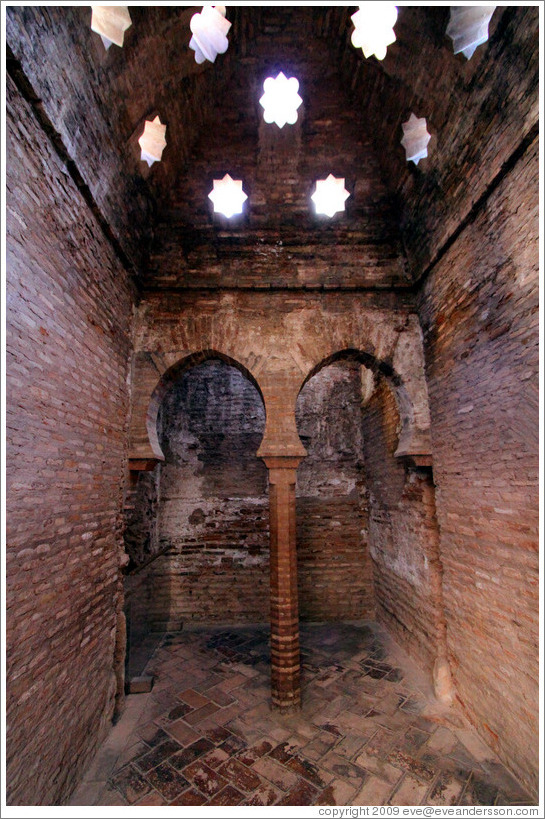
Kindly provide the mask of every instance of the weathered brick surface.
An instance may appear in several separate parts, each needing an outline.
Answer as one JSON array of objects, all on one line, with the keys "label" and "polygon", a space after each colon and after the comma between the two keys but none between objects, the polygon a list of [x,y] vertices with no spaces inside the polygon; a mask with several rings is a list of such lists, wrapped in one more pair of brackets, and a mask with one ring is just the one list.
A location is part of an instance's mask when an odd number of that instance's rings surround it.
[{"label": "weathered brick surface", "polygon": [[[264,538],[270,509],[274,691],[279,705],[296,701],[299,688],[295,545],[297,461],[303,455],[295,418],[296,397],[307,376],[347,348],[390,380],[397,402],[382,382],[362,415],[364,467],[341,452],[317,469],[318,449],[300,467],[299,527],[302,612],[314,617],[321,580],[327,604],[347,616],[347,602],[333,596],[330,552],[343,556],[342,583],[357,565],[356,539],[367,539],[374,559],[377,613],[421,662],[430,667],[442,628],[439,576],[443,565],[449,655],[459,698],[482,734],[532,789],[536,785],[537,521],[537,341],[535,157],[528,149],[537,131],[537,7],[497,7],[487,43],[467,62],[445,37],[448,7],[403,7],[386,60],[365,59],[350,45],[350,7],[235,7],[228,54],[198,68],[188,47],[191,8],[134,6],[125,48],[107,51],[89,29],[89,8],[27,6],[7,10],[8,64],[59,154],[73,161],[66,174],[20,103],[10,125],[8,342],[9,392],[9,661],[10,788],[14,803],[64,800],[112,712],[123,630],[119,575],[130,299],[125,276],[103,235],[134,264],[147,287],[135,316],[130,447],[134,458],[161,457],[156,414],[174,380],[212,351],[237,362],[262,393],[267,415],[262,451],[269,464],[270,495],[232,504],[217,488],[236,472],[236,461],[212,472],[215,495],[202,485],[203,514],[218,521],[213,549],[231,550],[233,533]],[[125,499],[127,548],[136,566],[160,550],[160,467],[134,481]],[[297,126],[283,131],[263,126],[258,100],[264,78],[274,66],[299,76],[304,103]],[[141,624],[154,606],[170,619],[172,596],[168,584],[188,567],[176,557],[161,557],[125,584]],[[212,215],[207,197],[213,177],[228,172],[243,179],[250,198],[246,216],[229,225]],[[308,202],[315,178],[331,172],[344,177],[351,194],[345,215],[329,222],[314,219]],[[430,475],[398,464],[392,452],[429,453],[430,417],[416,302],[408,284],[424,280],[419,298],[431,392],[434,491]],[[137,141],[145,117],[159,112],[168,125],[165,159],[150,170],[140,162]],[[429,156],[416,167],[405,162],[400,126],[412,110],[429,121]],[[323,479],[337,468],[355,480],[364,479],[369,494],[325,493]],[[235,605],[225,580],[239,581],[203,565],[203,577],[223,605]],[[81,205],[70,172],[100,217],[103,233]],[[178,496],[172,523],[192,517]],[[148,580],[163,573],[160,595]],[[348,287],[376,292],[319,292]],[[344,430],[340,406],[331,417]],[[259,463],[238,481],[245,486]],[[435,500],[441,539],[438,555]],[[154,229],[151,263],[145,263]]]},{"label": "weathered brick surface", "polygon": [[8,79],[7,156],[7,365],[7,614],[7,708],[8,800],[12,805],[57,804],[68,796],[106,729],[113,710],[116,682],[113,670],[120,555],[122,551],[121,516],[126,451],[127,383],[131,297],[125,274],[88,213],[79,194],[36,125],[31,111]]},{"label": "weathered brick surface", "polygon": [[297,544],[300,618],[314,621],[335,620],[352,620],[374,617],[374,597],[371,562],[368,543],[368,520],[366,478],[363,468],[363,452],[360,365],[353,361],[336,363],[324,368],[309,380],[299,395],[296,411],[298,430],[308,454],[299,467],[297,475]]},{"label": "weathered brick surface", "polygon": [[[497,7],[490,23],[488,43],[478,48],[469,62],[463,55],[453,55],[451,39],[446,36],[449,7],[401,7],[395,29],[397,39],[380,65],[365,59],[350,44],[351,26],[347,18],[352,10],[340,7],[330,10],[321,21],[320,32],[335,31],[336,37],[329,39],[342,66],[343,81],[351,91],[351,104],[366,113],[367,122],[380,123],[371,132],[385,178],[398,198],[403,241],[410,271],[417,279],[441,247],[456,231],[475,203],[482,197],[526,136],[536,129],[538,118],[538,82],[539,76],[538,7]],[[401,125],[412,112],[426,118],[432,138],[428,146],[428,156],[417,165],[406,162],[404,149],[400,142],[403,134]]]},{"label": "weathered brick surface", "polygon": [[147,561],[160,550],[158,525],[158,509],[160,486],[160,469],[157,465],[153,470],[132,473],[130,483],[126,493],[124,510],[125,516],[124,538],[126,551],[130,559],[127,571],[132,571]]},{"label": "weathered brick surface", "polygon": [[430,475],[424,470],[415,470],[394,457],[400,428],[398,411],[393,393],[384,380],[380,379],[374,392],[364,409],[362,422],[366,472],[368,477],[369,505],[369,539],[374,569],[374,578],[378,619],[382,620],[421,665],[432,669],[437,655],[438,626],[441,614],[432,575],[439,568],[438,530],[435,512],[434,488]]},{"label": "weathered brick surface", "polygon": [[269,562],[267,469],[256,455],[263,433],[265,419],[262,401],[256,389],[239,371],[220,362],[210,361],[187,372],[168,392],[161,407],[159,424],[166,461],[159,466],[158,548],[171,547],[169,553],[157,559],[149,568],[150,616],[152,622],[267,622],[269,615]]},{"label": "weathered brick surface", "polygon": [[422,316],[427,346],[427,369],[433,424],[434,477],[437,485],[449,649],[458,696],[482,734],[532,788],[537,786],[537,661],[538,571],[537,548],[538,502],[538,363],[537,144],[514,167],[474,221],[462,234],[427,280],[422,297]]},{"label": "weathered brick surface", "polygon": [[[108,76],[115,61],[117,46],[107,55],[98,36],[90,32],[90,8],[50,7],[29,7],[10,8],[6,18],[7,42],[30,82],[54,133],[58,135],[113,231],[130,257],[138,264],[138,241],[143,242],[150,227],[145,223],[151,216],[151,203],[146,186],[136,177],[124,173],[127,161],[126,141],[130,135],[124,127],[112,133],[111,103],[104,98],[110,94]],[[121,101],[117,99],[115,104],[117,109]]]},{"label": "weathered brick surface", "polygon": [[[10,8],[7,17],[8,42],[39,95],[45,110],[125,249],[137,261],[146,256],[155,197],[161,204],[178,174],[193,206],[190,219],[183,219],[182,185],[162,216],[151,269],[156,282],[217,285],[245,281],[260,286],[261,261],[277,259],[275,281],[306,286],[329,282],[328,265],[335,270],[334,283],[388,285],[405,280],[407,274],[399,252],[399,227],[413,276],[418,277],[537,122],[538,10],[534,7],[498,7],[491,20],[489,43],[478,48],[470,61],[454,53],[447,34],[448,7],[400,7],[395,42],[382,62],[367,60],[350,44],[353,8],[228,8],[230,49],[213,64],[196,65],[189,43],[191,8],[149,7],[131,9],[134,24],[126,33],[125,47],[105,52],[98,36],[91,33],[89,8]],[[212,230],[207,195],[213,174],[237,166],[246,176],[253,205],[249,225],[269,228],[265,233],[248,230],[244,254],[255,272],[237,269],[236,254],[241,251],[238,232],[227,231],[219,241]],[[317,171],[346,175],[354,197],[348,206],[350,231],[325,228],[319,250],[301,239],[301,232],[286,229],[290,222],[308,219],[308,199]],[[266,139],[260,127],[262,80],[273,65],[301,76],[303,101],[302,128],[291,144],[285,132]],[[137,140],[145,118],[158,110],[168,127],[165,158],[148,172],[140,161]],[[405,161],[401,125],[412,111],[427,118],[432,136],[428,156],[417,168]],[[169,255],[169,224],[177,223],[183,254]],[[284,230],[279,234],[271,223],[284,219]],[[196,172],[199,168],[206,175],[206,186]]]},{"label": "weathered brick surface", "polygon": [[[229,294],[215,295],[179,294],[150,294],[141,302],[134,335],[137,351],[133,364],[132,459],[164,457],[156,430],[161,403],[172,380],[206,356],[214,355],[236,364],[256,383],[263,397],[266,414],[265,434],[258,451],[269,469],[271,643],[273,704],[284,709],[297,704],[300,699],[296,541],[297,514],[295,492],[296,470],[305,451],[297,434],[295,412],[296,398],[305,380],[347,352],[392,379],[402,410],[399,446],[405,451],[427,452],[429,416],[423,369],[420,325],[409,307],[410,299],[396,299],[397,307],[388,309],[389,297],[372,295],[327,297],[305,294],[287,298],[282,294]],[[356,524],[336,544],[329,531],[326,549],[334,553],[337,561],[350,555],[340,575],[332,571],[327,576],[319,566],[321,556],[313,555],[311,573],[321,573],[327,583],[325,598],[330,597],[338,612],[362,614],[362,589],[370,588],[369,562],[362,566],[356,552],[362,538],[357,526],[361,507],[345,502],[344,513],[357,511]],[[357,586],[357,598],[332,592],[333,585],[341,586],[358,563],[362,577],[351,577],[350,590]],[[225,586],[219,582],[217,594],[225,603]],[[325,521],[332,509],[321,508],[318,515]],[[318,533],[303,538],[311,548]],[[308,563],[303,574],[303,582],[309,583]],[[169,559],[164,556],[156,561],[155,567]],[[166,584],[168,597],[172,587]]]},{"label": "weathered brick surface", "polygon": [[[131,513],[133,523],[127,549],[137,564],[139,556],[154,554],[150,548],[149,519],[153,520],[157,552],[170,545],[172,551],[149,566],[141,595],[149,603],[138,612],[133,602],[133,631],[141,614],[150,625],[171,622],[268,622],[269,570],[268,497],[266,469],[256,453],[263,434],[264,416],[261,399],[246,379],[235,369],[212,361],[188,371],[168,392],[160,409],[161,440],[166,460],[151,473],[141,473],[142,494]],[[367,513],[362,460],[360,365],[352,362],[327,366],[309,381],[300,395],[297,412],[299,432],[309,453],[298,468],[297,533],[299,604],[302,618],[314,620],[357,619],[373,615],[374,605],[371,564],[367,544]],[[139,541],[136,537],[139,515],[143,521]],[[150,516],[150,496],[158,506]]]},{"label": "weathered brick surface", "polygon": [[[313,9],[266,9],[267,26],[251,41],[248,58],[237,61],[226,93],[216,95],[213,127],[203,129],[184,174],[180,175],[160,213],[145,284],[151,287],[209,287],[248,286],[257,287],[389,286],[409,284],[402,256],[396,211],[380,172],[379,162],[362,116],[350,109],[347,90],[331,60],[326,43],[317,37],[299,37],[302,28],[312,31]],[[302,102],[296,124],[282,129],[263,122],[263,110],[259,103],[265,77],[279,73],[275,66],[299,80]],[[209,196],[214,178],[221,179],[226,172],[243,181],[243,188],[249,197],[242,216],[229,220],[214,214]],[[343,178],[350,195],[345,212],[332,219],[316,215],[311,197],[317,179],[325,179],[330,173]]]},{"label": "weathered brick surface", "polygon": [[185,292],[175,293],[148,293],[139,305],[134,328],[135,355],[133,359],[131,431],[131,456],[137,458],[162,457],[156,429],[157,412],[166,387],[173,375],[212,351],[244,368],[261,390],[266,408],[266,428],[259,454],[304,455],[296,429],[294,409],[297,396],[306,378],[326,361],[347,350],[359,351],[371,365],[392,376],[399,399],[402,426],[401,437],[409,450],[428,446],[429,416],[427,392],[424,376],[421,332],[418,318],[413,311],[411,298],[390,293],[329,294],[301,293],[296,294],[243,292],[214,294]]},{"label": "weathered brick surface", "polygon": [[[218,86],[218,67],[207,63],[199,67],[189,46],[189,20],[196,9],[174,6],[131,8],[132,26],[126,31],[123,49],[114,45],[106,52],[98,34],[90,30],[91,7],[27,7],[9,8],[6,18],[7,42],[30,82],[53,129],[60,138],[118,241],[138,272],[146,258],[152,231],[155,208],[154,200],[169,185],[179,163],[185,161],[208,113],[213,113]],[[144,127],[144,121],[158,113],[168,128],[163,162],[155,165],[150,173],[146,164],[141,162],[138,141]],[[235,29],[235,39],[243,50],[247,24],[243,21]],[[171,84],[177,77],[176,92],[167,100],[162,89],[163,83]],[[226,77],[230,76],[231,51],[221,61]]]}]

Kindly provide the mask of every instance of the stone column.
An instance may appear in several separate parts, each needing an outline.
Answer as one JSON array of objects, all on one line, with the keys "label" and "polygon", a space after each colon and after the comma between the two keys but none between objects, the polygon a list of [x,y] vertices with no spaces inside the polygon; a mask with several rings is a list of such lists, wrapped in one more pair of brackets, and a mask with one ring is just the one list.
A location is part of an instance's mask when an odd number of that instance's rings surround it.
[{"label": "stone column", "polygon": [[297,468],[302,456],[269,456],[263,458],[269,470],[270,536],[270,604],[271,630],[271,690],[273,707],[284,710],[295,708],[300,705],[300,674],[299,629],[297,574],[295,485]]}]

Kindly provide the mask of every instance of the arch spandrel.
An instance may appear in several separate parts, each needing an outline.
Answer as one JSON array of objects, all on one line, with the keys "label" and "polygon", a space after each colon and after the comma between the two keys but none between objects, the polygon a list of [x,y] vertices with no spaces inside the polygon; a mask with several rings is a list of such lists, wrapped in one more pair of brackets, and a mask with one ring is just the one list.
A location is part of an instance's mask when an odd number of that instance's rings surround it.
[{"label": "arch spandrel", "polygon": [[[158,384],[167,372],[175,371],[185,359],[197,362],[198,356],[211,355],[231,361],[256,384],[264,401],[267,419],[264,437],[258,455],[263,456],[304,456],[305,452],[296,430],[295,405],[300,388],[310,373],[323,362],[343,351],[352,350],[362,356],[362,363],[376,367],[388,377],[394,389],[402,422],[398,456],[430,456],[428,394],[425,380],[422,335],[417,315],[408,309],[385,309],[366,297],[343,294],[328,295],[297,294],[287,299],[277,294],[229,294],[225,297],[187,295],[166,305],[149,303],[141,314],[138,341],[141,349],[134,354],[133,365],[131,433],[131,459],[163,457],[157,440],[153,436]],[[198,320],[194,319],[195,306],[205,315]]]}]

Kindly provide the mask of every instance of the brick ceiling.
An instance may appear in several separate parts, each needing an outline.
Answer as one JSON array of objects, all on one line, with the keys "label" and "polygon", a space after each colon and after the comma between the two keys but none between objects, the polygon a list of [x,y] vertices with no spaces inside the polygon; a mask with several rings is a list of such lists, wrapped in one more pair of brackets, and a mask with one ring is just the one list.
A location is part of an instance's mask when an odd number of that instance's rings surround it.
[{"label": "brick ceiling", "polygon": [[[305,147],[315,132],[327,132],[330,121],[303,119],[304,138],[297,165],[301,196],[308,198],[308,182],[330,172],[346,177],[354,198],[347,203],[348,229],[358,235],[357,217],[366,211],[351,204],[358,198],[373,200],[376,184],[360,178],[357,151],[349,147],[363,142],[372,147],[381,187],[374,205],[399,234],[406,258],[409,281],[419,277],[449,234],[449,213],[459,208],[464,216],[498,171],[497,135],[510,144],[502,147],[505,156],[535,124],[532,87],[537,81],[536,8],[497,7],[491,22],[489,42],[478,48],[471,60],[453,54],[451,40],[446,35],[449,7],[400,7],[395,29],[397,38],[383,61],[367,58],[350,43],[355,6],[287,7],[227,6],[227,18],[232,22],[227,53],[199,67],[189,46],[191,16],[202,7],[131,6],[132,25],[125,34],[125,47],[105,50],[99,36],[91,32],[89,7],[19,7],[7,18],[8,58],[19,64],[52,128],[58,133],[128,258],[141,270],[156,226],[173,219],[190,229],[193,216],[178,206],[190,175],[197,223],[211,212],[198,211],[206,205],[210,179],[195,180],[196,167],[213,167],[209,157],[224,158],[223,177],[234,157],[241,160],[252,150],[271,151],[259,129],[262,117],[258,102],[264,78],[276,69],[299,77],[305,108],[334,88],[339,132],[331,131],[329,156],[338,160],[319,167],[318,153],[310,157]],[[401,125],[412,112],[427,119],[430,134],[429,156],[416,167],[405,160]],[[149,168],[140,160],[138,141],[146,119],[158,114],[167,125],[167,144],[162,161]],[[297,203],[293,178],[292,210],[272,207],[270,197],[250,198],[254,231],[279,224],[279,212],[285,215],[284,228],[298,221],[303,211]],[[521,78],[528,105],[520,104]],[[384,235],[380,241],[395,245],[398,240]],[[291,150],[284,148],[288,164]]]},{"label": "brick ceiling", "polygon": [[[415,109],[419,116],[431,117],[436,130],[447,121],[459,89],[481,61],[478,51],[470,68],[463,57],[453,56],[451,40],[445,35],[448,19],[448,7],[401,7],[395,29],[398,41],[390,47],[385,60],[367,59],[349,42],[353,26],[350,18],[358,6],[326,7],[277,7],[227,6],[227,16],[233,25],[228,36],[230,49],[213,63],[196,64],[190,45],[190,19],[201,7],[162,7],[131,7],[133,26],[126,34],[122,57],[114,47],[103,59],[104,74],[100,78],[108,89],[110,98],[120,100],[119,118],[123,123],[123,137],[139,132],[143,119],[157,111],[168,124],[169,149],[165,153],[161,167],[156,166],[148,178],[149,186],[162,196],[179,173],[183,171],[202,130],[222,127],[216,120],[216,104],[241,70],[256,75],[254,104],[262,93],[261,84],[267,70],[288,70],[303,78],[308,58],[316,47],[328,56],[320,65],[322,76],[312,78],[327,83],[332,74],[338,74],[347,94],[340,112],[354,115],[384,153],[386,145],[393,155],[384,178],[392,191],[398,190],[408,172],[401,143],[401,123]],[[498,10],[489,28],[492,36],[504,11]]]},{"label": "brick ceiling", "polygon": [[367,58],[349,42],[353,26],[350,18],[358,6],[280,7],[227,6],[227,17],[232,23],[227,54],[219,55],[215,63],[195,64],[194,52],[189,48],[191,16],[202,7],[131,7],[133,26],[127,33],[122,55],[114,46],[102,60],[101,83],[105,83],[110,100],[119,100],[117,114],[125,139],[140,129],[143,119],[156,110],[167,123],[170,149],[166,151],[161,168],[156,167],[148,179],[150,186],[163,194],[190,159],[194,145],[203,130],[223,125],[215,121],[217,99],[228,90],[238,71],[254,73],[257,99],[262,92],[260,81],[266,69],[289,70],[304,78],[306,64],[314,46],[327,54],[327,60],[321,61],[322,81],[327,82],[332,73],[338,73],[347,95],[341,102],[344,112],[352,113],[379,147],[385,171],[385,181],[393,192],[401,190],[411,176],[401,144],[401,124],[412,111],[427,117],[435,136],[463,112],[468,121],[472,113],[467,106],[467,95],[473,85],[484,85],[491,73],[487,66],[497,30],[502,37],[509,22],[510,8],[497,8],[490,25],[490,43],[478,49],[471,61],[452,53],[452,43],[445,33],[449,16],[449,7],[400,7],[395,29],[397,38],[383,61]]}]

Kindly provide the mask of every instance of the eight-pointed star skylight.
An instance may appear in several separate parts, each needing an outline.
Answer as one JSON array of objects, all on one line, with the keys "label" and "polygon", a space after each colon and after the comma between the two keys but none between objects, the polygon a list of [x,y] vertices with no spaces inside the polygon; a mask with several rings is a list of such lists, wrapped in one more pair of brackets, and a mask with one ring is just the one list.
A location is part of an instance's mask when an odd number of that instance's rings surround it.
[{"label": "eight-pointed star skylight", "polygon": [[287,78],[281,71],[276,78],[268,77],[264,83],[264,93],[260,100],[260,104],[264,109],[264,122],[269,123],[276,123],[280,129],[287,123],[294,124],[297,120],[297,110],[302,103],[302,98],[298,95],[299,83],[295,77]]},{"label": "eight-pointed star skylight", "polygon": [[488,41],[488,27],[496,6],[489,6],[485,7],[479,6],[450,7],[450,19],[445,33],[453,40],[453,47],[454,55],[461,52],[469,61],[478,46]]},{"label": "eight-pointed star skylight", "polygon": [[141,148],[141,160],[146,161],[149,167],[155,162],[161,160],[163,150],[166,146],[165,131],[166,133],[166,125],[162,124],[158,115],[151,121],[146,121],[144,131],[138,141]]},{"label": "eight-pointed star skylight", "polygon": [[205,5],[201,12],[193,15],[190,22],[190,27],[192,34],[189,46],[195,53],[195,60],[199,65],[206,60],[214,62],[218,54],[226,53],[228,46],[227,34],[232,24],[225,18],[226,12],[226,7],[222,5]]},{"label": "eight-pointed star skylight", "polygon": [[213,189],[208,195],[214,205],[214,212],[218,212],[229,218],[234,215],[242,213],[244,201],[248,198],[246,193],[242,190],[242,181],[232,179],[230,175],[226,174],[221,180],[213,180]]},{"label": "eight-pointed star skylight", "polygon": [[428,143],[431,137],[427,130],[426,118],[417,118],[414,113],[411,113],[409,120],[402,124],[403,136],[400,143],[405,147],[407,161],[412,161],[417,165],[420,160],[428,156],[427,147]]},{"label": "eight-pointed star skylight", "polygon": [[353,45],[357,48],[361,48],[366,58],[374,54],[381,61],[386,55],[388,46],[397,40],[393,28],[397,19],[397,8],[394,3],[384,2],[367,2],[359,5],[359,10],[351,16],[355,27],[351,39]]},{"label": "eight-pointed star skylight", "polygon": [[345,201],[350,196],[349,192],[345,189],[345,178],[336,178],[330,173],[326,179],[316,181],[316,188],[311,197],[315,205],[317,214],[324,214],[331,218],[337,213],[345,210]]},{"label": "eight-pointed star skylight", "polygon": [[106,49],[108,49],[112,43],[122,47],[124,39],[124,32],[130,27],[132,23],[129,12],[128,7],[124,6],[101,6],[93,4],[92,7],[91,30],[100,35]]}]

